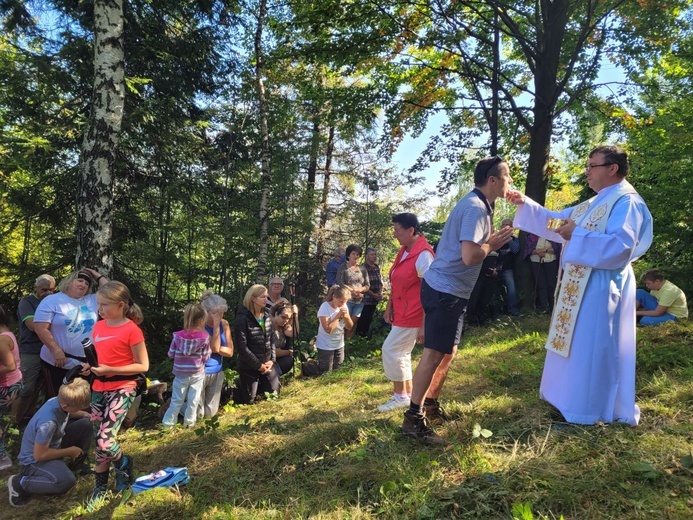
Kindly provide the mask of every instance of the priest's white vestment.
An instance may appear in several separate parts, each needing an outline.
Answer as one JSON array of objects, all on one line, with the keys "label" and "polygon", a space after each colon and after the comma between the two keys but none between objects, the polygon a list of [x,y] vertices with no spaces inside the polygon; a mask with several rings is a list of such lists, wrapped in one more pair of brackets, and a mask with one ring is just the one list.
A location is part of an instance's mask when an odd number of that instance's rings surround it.
[{"label": "priest's white vestment", "polygon": [[[635,306],[636,280],[630,263],[644,254],[652,243],[652,217],[645,203],[637,193],[625,193],[613,204],[604,233],[591,231],[579,225],[574,229],[570,241],[566,242],[555,232],[547,229],[548,218],[570,218],[575,206],[556,212],[547,210],[529,198],[518,206],[513,226],[554,241],[565,243],[561,256],[561,265],[572,264],[592,267],[577,315],[569,357],[565,358],[551,351],[547,352],[539,395],[558,409],[568,422],[582,424],[619,421],[634,425],[639,421],[640,411],[635,401],[636,325]],[[624,180],[618,184],[601,189],[589,209],[595,208],[616,191],[630,185]]]}]

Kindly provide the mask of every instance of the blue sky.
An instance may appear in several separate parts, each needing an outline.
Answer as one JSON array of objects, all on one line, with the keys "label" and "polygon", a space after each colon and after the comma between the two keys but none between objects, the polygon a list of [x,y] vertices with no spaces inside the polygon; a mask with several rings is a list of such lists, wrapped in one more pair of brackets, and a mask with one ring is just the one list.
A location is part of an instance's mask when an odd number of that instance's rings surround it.
[{"label": "blue sky", "polygon": [[[425,131],[415,139],[407,134],[393,156],[392,163],[397,169],[404,171],[413,165],[426,146],[430,137],[436,134],[447,119],[443,112],[436,112],[429,120]],[[625,81],[624,72],[617,66],[603,59],[596,83],[602,85],[597,90],[604,95],[612,95],[615,89],[608,84],[616,82],[621,83]],[[440,171],[445,165],[441,163],[432,163],[422,174],[424,178],[423,188],[437,192],[436,186],[440,178]],[[440,203],[440,197],[432,197],[428,209],[433,212]],[[417,186],[414,192],[420,192],[422,187]]]}]

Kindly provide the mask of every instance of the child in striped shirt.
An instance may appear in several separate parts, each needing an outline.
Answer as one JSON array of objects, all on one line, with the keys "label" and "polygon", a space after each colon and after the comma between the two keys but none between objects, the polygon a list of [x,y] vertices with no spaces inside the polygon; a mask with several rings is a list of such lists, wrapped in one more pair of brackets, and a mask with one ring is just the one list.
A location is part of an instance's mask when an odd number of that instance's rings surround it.
[{"label": "child in striped shirt", "polygon": [[175,332],[167,355],[174,360],[173,372],[174,376],[173,387],[170,405],[162,420],[163,427],[167,429],[173,427],[176,423],[183,403],[187,401],[184,418],[184,426],[191,427],[196,423],[196,412],[201,399],[205,373],[205,364],[211,354],[209,333],[205,329],[207,314],[204,308],[199,304],[188,304],[184,310],[184,330]]}]

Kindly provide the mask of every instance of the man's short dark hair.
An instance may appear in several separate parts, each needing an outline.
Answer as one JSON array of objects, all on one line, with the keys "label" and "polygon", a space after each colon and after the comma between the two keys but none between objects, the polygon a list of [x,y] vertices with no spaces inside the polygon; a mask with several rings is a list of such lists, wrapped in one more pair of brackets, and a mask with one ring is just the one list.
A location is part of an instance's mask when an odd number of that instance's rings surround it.
[{"label": "man's short dark hair", "polygon": [[507,164],[505,160],[500,156],[494,156],[490,157],[487,157],[479,161],[476,166],[474,173],[474,186],[481,187],[485,186],[489,177],[493,177],[500,178],[501,174],[501,164]]},{"label": "man's short dark hair", "polygon": [[629,170],[629,165],[626,151],[620,147],[616,146],[598,146],[590,152],[589,157],[591,158],[596,154],[604,154],[604,164],[614,164],[618,166],[618,170],[617,175],[621,178],[625,178]]},{"label": "man's short dark hair", "polygon": [[350,244],[346,249],[346,258],[348,259],[351,253],[351,252],[356,251],[359,255],[360,256],[362,255],[363,251],[362,247],[356,244]]},{"label": "man's short dark hair", "polygon": [[402,228],[407,229],[414,228],[414,234],[421,234],[420,225],[418,219],[416,215],[412,213],[401,213],[392,216],[392,223],[398,223]]},{"label": "man's short dark hair", "polygon": [[657,269],[653,268],[646,271],[642,274],[641,278],[641,282],[650,281],[650,282],[657,281],[661,281],[665,280],[664,275]]}]

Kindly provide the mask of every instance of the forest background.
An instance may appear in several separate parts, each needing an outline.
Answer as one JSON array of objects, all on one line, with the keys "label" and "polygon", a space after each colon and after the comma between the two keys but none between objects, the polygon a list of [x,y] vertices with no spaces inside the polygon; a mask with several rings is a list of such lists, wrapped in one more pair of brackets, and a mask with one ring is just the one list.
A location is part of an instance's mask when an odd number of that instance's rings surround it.
[{"label": "forest background", "polygon": [[[59,277],[84,264],[126,283],[146,312],[148,343],[163,347],[180,323],[180,308],[208,287],[227,298],[233,312],[250,284],[276,274],[296,283],[297,298],[303,309],[314,307],[324,293],[324,266],[334,248],[352,243],[377,247],[384,273],[398,248],[391,236],[390,215],[406,210],[428,216],[424,231],[435,241],[451,205],[470,188],[474,162],[496,152],[508,158],[515,184],[533,198],[559,208],[589,196],[582,173],[587,152],[597,144],[621,143],[632,159],[630,179],[647,202],[655,218],[655,242],[636,270],[658,266],[690,295],[693,284],[691,206],[693,30],[690,0],[552,0],[523,1],[241,0],[0,0],[0,303],[13,309],[41,272]],[[402,171],[390,162],[404,140],[423,134],[431,136],[422,154]],[[438,194],[421,189],[422,172],[438,172]],[[600,69],[617,66],[623,80],[603,82]],[[437,211],[430,207],[435,194],[443,199]],[[507,216],[509,209],[500,203],[496,218]],[[531,303],[525,283],[524,304]]]}]

